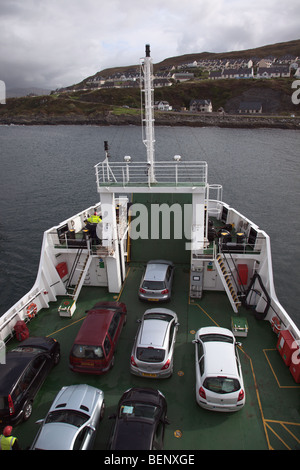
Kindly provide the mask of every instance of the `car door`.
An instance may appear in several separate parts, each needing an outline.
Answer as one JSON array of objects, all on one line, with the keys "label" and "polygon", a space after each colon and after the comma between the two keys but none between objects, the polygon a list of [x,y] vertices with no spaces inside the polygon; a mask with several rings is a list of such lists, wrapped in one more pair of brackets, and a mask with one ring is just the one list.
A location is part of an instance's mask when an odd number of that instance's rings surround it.
[{"label": "car door", "polygon": [[198,387],[203,384],[202,383],[202,378],[204,371],[204,352],[203,345],[200,339],[195,343],[196,359],[196,379],[197,387]]},{"label": "car door", "polygon": [[118,339],[121,332],[121,328],[122,324],[121,319],[121,312],[119,311],[117,311],[115,312],[108,330],[109,335],[114,346],[115,349],[116,345]]},{"label": "car door", "polygon": [[43,383],[48,373],[50,366],[50,361],[49,357],[45,354],[39,354],[32,360],[30,365],[30,369],[32,376],[32,381],[30,385],[30,392],[31,396],[35,396],[39,389]]}]

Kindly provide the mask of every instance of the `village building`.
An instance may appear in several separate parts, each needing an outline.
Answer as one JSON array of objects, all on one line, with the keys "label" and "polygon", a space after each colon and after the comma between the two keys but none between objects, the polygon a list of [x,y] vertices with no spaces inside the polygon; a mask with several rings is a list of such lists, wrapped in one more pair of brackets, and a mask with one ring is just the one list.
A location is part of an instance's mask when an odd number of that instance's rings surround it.
[{"label": "village building", "polygon": [[189,110],[192,112],[198,112],[202,113],[207,112],[212,112],[212,103],[210,99],[194,99],[190,101]]},{"label": "village building", "polygon": [[261,114],[262,112],[262,103],[258,102],[244,101],[245,102],[241,102],[239,108],[238,112],[241,114]]}]

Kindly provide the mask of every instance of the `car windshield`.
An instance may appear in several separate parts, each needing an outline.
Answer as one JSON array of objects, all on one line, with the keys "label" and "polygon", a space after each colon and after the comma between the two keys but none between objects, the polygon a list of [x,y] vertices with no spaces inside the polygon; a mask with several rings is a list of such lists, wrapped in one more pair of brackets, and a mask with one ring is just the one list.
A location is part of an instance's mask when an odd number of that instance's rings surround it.
[{"label": "car windshield", "polygon": [[79,428],[80,427],[89,419],[89,416],[77,411],[71,410],[57,410],[57,411],[50,412],[45,421],[45,424],[50,423],[66,423],[74,426]]},{"label": "car windshield", "polygon": [[212,333],[210,334],[200,335],[200,338],[202,342],[212,342],[210,341],[217,342],[226,342],[234,344],[233,343],[233,337],[216,333]]},{"label": "car windshield", "polygon": [[161,320],[169,322],[173,319],[173,316],[168,314],[157,312],[152,312],[144,315],[144,320],[152,320],[154,319]]},{"label": "car windshield", "polygon": [[75,344],[73,347],[71,355],[77,358],[96,359],[100,359],[104,357],[103,350],[101,346],[83,345]]},{"label": "car windshield", "polygon": [[152,421],[154,420],[159,413],[159,407],[153,405],[141,403],[125,403],[127,404],[121,406],[120,409],[119,413],[119,417],[124,419],[133,418],[139,418],[148,419]]},{"label": "car windshield", "polygon": [[143,283],[142,287],[145,289],[152,290],[161,290],[165,289],[165,285],[164,281],[149,281],[145,280]]},{"label": "car windshield", "polygon": [[238,391],[240,388],[240,384],[238,380],[236,379],[229,378],[225,377],[207,377],[204,382],[203,385],[207,390],[220,394],[232,393]]},{"label": "car windshield", "polygon": [[165,355],[165,351],[163,349],[153,348],[151,347],[147,348],[143,347],[139,347],[138,346],[136,355],[138,360],[145,362],[156,363],[162,362],[164,359]]}]

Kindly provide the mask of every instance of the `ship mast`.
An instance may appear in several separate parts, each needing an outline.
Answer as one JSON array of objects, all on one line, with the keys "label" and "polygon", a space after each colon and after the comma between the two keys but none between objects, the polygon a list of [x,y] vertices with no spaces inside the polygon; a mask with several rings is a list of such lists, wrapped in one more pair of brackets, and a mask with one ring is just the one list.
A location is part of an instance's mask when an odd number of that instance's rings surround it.
[{"label": "ship mast", "polygon": [[152,60],[150,56],[150,46],[146,44],[146,57],[142,60],[141,73],[141,89],[142,95],[144,92],[144,102],[145,116],[142,112],[142,126],[145,122],[145,137],[143,138],[143,142],[146,146],[147,150],[148,176],[149,183],[155,183],[154,160],[154,145],[155,141],[154,134],[154,120],[153,97],[154,92],[153,83],[153,67]]}]

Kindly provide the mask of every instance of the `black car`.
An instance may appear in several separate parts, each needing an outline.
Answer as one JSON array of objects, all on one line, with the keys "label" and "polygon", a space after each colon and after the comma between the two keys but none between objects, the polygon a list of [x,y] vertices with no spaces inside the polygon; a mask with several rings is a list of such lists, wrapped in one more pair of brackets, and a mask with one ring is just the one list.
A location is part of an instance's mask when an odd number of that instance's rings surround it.
[{"label": "black car", "polygon": [[6,363],[0,366],[0,423],[13,425],[29,418],[32,412],[33,401],[39,389],[45,380],[53,365],[59,364],[60,356],[60,346],[58,342],[52,338],[36,337],[30,337],[22,342],[19,346],[6,353]]},{"label": "black car", "polygon": [[157,450],[163,448],[163,443],[165,427],[169,422],[166,416],[167,410],[167,404],[164,395],[158,390],[147,388],[131,388],[123,394],[119,402],[117,415],[109,416],[116,420],[108,447],[113,450]]}]

